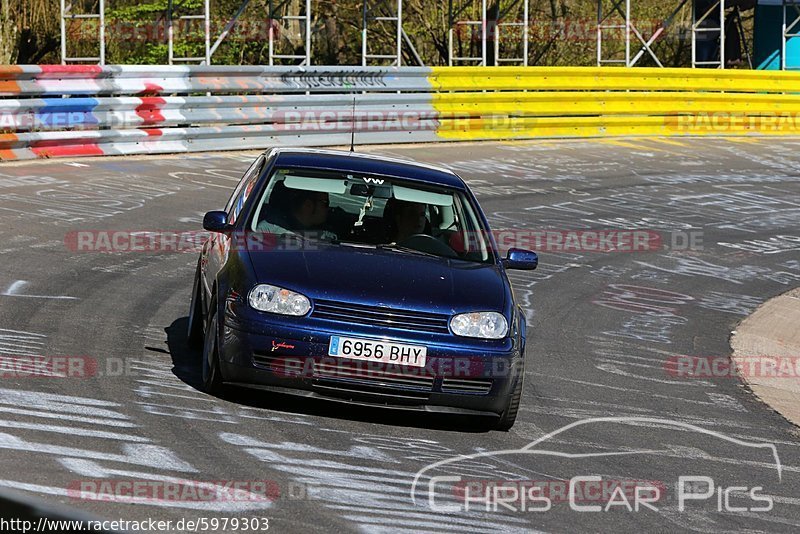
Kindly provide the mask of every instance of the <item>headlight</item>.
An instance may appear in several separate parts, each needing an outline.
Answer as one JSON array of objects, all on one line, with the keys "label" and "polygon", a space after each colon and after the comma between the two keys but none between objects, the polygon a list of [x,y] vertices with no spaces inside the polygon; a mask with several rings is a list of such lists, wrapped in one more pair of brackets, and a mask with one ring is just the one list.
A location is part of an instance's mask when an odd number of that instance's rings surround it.
[{"label": "headlight", "polygon": [[248,299],[250,306],[258,310],[268,312],[279,314],[297,316],[303,316],[310,310],[311,306],[308,298],[301,294],[282,288],[266,284],[261,284],[254,287],[251,291]]},{"label": "headlight", "polygon": [[450,324],[453,333],[460,336],[490,339],[497,339],[502,338],[507,334],[508,328],[507,322],[502,314],[495,312],[474,312],[460,314],[455,316],[451,319]]}]

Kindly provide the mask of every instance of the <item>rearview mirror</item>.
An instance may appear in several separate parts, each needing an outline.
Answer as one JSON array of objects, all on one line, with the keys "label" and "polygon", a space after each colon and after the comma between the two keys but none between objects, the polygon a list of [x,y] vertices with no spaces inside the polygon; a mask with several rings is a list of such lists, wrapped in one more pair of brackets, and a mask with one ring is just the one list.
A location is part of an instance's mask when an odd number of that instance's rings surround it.
[{"label": "rearview mirror", "polygon": [[227,213],[224,211],[208,211],[203,218],[203,228],[208,231],[215,232],[223,232],[229,229],[227,222]]},{"label": "rearview mirror", "polygon": [[512,248],[508,250],[507,258],[503,260],[503,264],[507,269],[528,270],[533,270],[537,268],[538,264],[538,257],[536,253],[522,249]]}]

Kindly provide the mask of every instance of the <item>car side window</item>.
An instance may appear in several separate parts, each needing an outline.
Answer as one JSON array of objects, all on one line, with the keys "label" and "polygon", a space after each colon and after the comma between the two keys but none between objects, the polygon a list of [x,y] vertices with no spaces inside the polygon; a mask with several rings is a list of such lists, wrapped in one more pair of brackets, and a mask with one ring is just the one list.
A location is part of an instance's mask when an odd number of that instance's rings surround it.
[{"label": "car side window", "polygon": [[[464,247],[464,253],[481,261],[485,261],[489,256],[487,244],[481,231],[477,216],[470,205],[468,200],[464,198],[456,198],[456,205],[457,208],[454,214],[455,217],[454,226],[461,231]],[[460,221],[461,227],[457,228]]]},{"label": "car side window", "polygon": [[263,167],[264,157],[260,155],[248,168],[242,176],[234,189],[234,190],[225,206],[224,211],[230,213],[245,183],[255,174],[257,174],[257,170]]},{"label": "car side window", "polygon": [[264,166],[265,160],[264,156],[260,156],[245,173],[233,194],[226,207],[228,215],[228,223],[232,225],[235,224],[247,199],[252,192]]}]

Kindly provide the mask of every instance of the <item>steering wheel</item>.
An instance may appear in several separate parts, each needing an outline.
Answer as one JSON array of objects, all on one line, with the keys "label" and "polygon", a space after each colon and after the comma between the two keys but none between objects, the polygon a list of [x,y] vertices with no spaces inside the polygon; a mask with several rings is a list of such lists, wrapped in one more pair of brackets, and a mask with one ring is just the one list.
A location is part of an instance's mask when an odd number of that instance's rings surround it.
[{"label": "steering wheel", "polygon": [[412,235],[397,245],[399,245],[429,253],[451,258],[459,258],[458,254],[451,247],[429,234],[420,233]]}]

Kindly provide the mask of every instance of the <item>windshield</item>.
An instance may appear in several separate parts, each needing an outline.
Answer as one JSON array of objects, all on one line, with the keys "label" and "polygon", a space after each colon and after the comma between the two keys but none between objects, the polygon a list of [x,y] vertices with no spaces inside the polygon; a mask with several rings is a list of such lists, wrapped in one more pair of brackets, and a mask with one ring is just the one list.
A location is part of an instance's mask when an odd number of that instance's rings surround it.
[{"label": "windshield", "polygon": [[388,177],[351,174],[345,172],[290,168],[275,168],[248,226],[249,230],[281,235],[287,234],[328,242],[334,245],[383,248],[403,253],[424,254],[477,262],[493,262],[493,257],[485,229],[466,195],[461,191],[443,187],[419,186],[409,181]]}]

